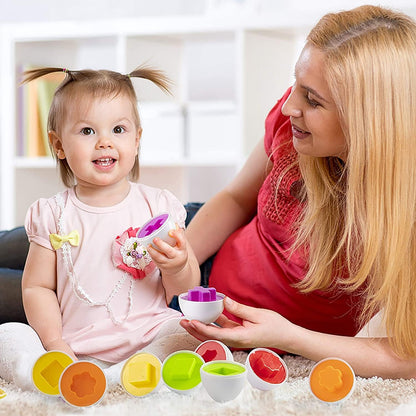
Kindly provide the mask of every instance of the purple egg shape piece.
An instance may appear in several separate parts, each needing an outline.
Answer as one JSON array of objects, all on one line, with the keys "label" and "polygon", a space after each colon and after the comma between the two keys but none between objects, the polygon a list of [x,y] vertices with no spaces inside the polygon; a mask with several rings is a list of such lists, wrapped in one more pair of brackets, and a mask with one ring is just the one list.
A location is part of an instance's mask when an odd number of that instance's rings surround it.
[{"label": "purple egg shape piece", "polygon": [[159,229],[166,221],[167,220],[169,215],[167,214],[161,214],[161,215],[154,217],[148,221],[142,226],[137,234],[137,238],[142,238],[147,236],[151,234],[155,231]]},{"label": "purple egg shape piece", "polygon": [[205,288],[201,286],[196,286],[195,288],[188,290],[188,300],[193,301],[204,302],[213,301],[217,300],[216,289],[214,288]]}]

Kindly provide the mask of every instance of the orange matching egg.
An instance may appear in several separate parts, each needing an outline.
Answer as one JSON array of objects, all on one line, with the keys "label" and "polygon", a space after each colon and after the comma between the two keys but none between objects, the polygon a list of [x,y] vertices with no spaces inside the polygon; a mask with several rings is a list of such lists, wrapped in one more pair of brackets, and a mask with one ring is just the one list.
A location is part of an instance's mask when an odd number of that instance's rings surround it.
[{"label": "orange matching egg", "polygon": [[62,374],[59,385],[60,393],[66,402],[74,406],[82,407],[94,405],[101,400],[107,388],[106,378],[102,370],[96,365],[87,361],[77,361],[67,367]]},{"label": "orange matching egg", "polygon": [[313,368],[310,374],[309,379],[310,387],[313,394],[319,399],[325,402],[338,402],[349,397],[353,390],[355,383],[355,375],[350,365],[343,360],[336,358],[328,358],[317,363]]}]

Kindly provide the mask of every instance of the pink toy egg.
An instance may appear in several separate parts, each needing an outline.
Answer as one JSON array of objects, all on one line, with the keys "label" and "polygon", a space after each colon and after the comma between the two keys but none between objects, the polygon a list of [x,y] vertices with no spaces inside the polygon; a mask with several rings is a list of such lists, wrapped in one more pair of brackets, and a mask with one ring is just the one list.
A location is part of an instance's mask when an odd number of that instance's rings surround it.
[{"label": "pink toy egg", "polygon": [[258,348],[251,351],[247,358],[246,363],[248,380],[252,386],[260,390],[271,390],[284,383],[288,377],[288,370],[286,364],[278,354],[271,350],[264,348]]},{"label": "pink toy egg", "polygon": [[199,345],[196,349],[195,352],[200,355],[206,363],[212,361],[220,360],[224,360],[233,361],[233,356],[231,352],[227,346],[221,342],[216,340],[207,340]]}]

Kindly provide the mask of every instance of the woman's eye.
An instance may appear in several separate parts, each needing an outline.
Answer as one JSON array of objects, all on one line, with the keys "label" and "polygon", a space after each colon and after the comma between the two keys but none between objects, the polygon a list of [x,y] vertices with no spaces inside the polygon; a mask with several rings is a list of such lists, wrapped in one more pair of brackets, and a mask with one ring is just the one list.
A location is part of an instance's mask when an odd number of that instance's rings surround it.
[{"label": "woman's eye", "polygon": [[121,126],[116,126],[113,130],[114,133],[119,134],[124,132],[126,130]]},{"label": "woman's eye", "polygon": [[86,135],[90,135],[94,134],[94,130],[92,128],[88,127],[85,127],[81,129],[81,134]]},{"label": "woman's eye", "polygon": [[306,94],[306,99],[308,104],[314,108],[320,105],[320,103],[311,98],[310,99],[309,93],[307,96]]}]

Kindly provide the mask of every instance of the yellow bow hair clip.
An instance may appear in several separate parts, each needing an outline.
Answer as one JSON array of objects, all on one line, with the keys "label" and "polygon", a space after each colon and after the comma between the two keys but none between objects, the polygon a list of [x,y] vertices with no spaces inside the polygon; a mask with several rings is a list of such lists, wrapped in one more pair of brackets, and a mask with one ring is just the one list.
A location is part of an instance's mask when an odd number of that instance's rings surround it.
[{"label": "yellow bow hair clip", "polygon": [[62,244],[66,242],[68,242],[73,246],[78,246],[79,244],[79,234],[77,230],[72,230],[69,234],[65,235],[51,234],[49,236],[52,247],[56,250],[60,248],[61,248]]}]

